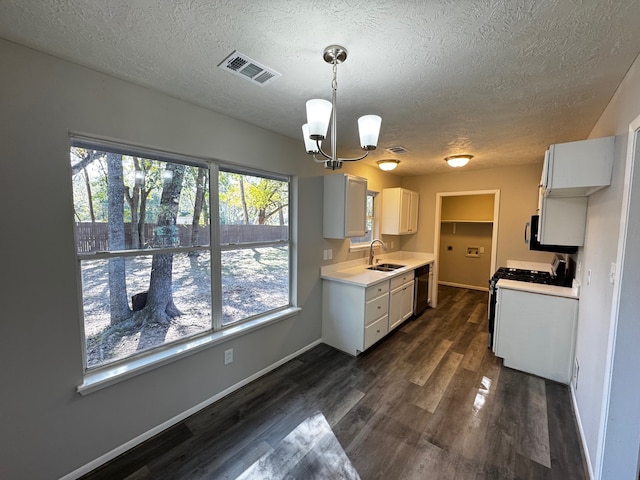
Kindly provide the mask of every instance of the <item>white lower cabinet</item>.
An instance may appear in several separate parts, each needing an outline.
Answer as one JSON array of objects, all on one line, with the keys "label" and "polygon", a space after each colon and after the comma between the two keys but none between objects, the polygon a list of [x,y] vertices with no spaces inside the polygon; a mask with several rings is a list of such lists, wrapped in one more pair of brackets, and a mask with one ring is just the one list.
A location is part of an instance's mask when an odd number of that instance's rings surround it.
[{"label": "white lower cabinet", "polygon": [[498,288],[496,309],[495,336],[495,354],[504,359],[505,366],[569,385],[572,375],[577,320],[578,302],[576,298],[564,297],[502,288]]},{"label": "white lower cabinet", "polygon": [[367,349],[388,334],[388,332],[413,315],[414,270],[388,280],[384,280],[368,287],[327,280],[323,280],[323,291],[322,334],[323,342],[349,354],[355,356]]},{"label": "white lower cabinet", "polygon": [[389,311],[389,330],[391,330],[413,315],[414,285],[414,276],[413,272],[409,272],[408,274],[391,279],[390,284]]}]

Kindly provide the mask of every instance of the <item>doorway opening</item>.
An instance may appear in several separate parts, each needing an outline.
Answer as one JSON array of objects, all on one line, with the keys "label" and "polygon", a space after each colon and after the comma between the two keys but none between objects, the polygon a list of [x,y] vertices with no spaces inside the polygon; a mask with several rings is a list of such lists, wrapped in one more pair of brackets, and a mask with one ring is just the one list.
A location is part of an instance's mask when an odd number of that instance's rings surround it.
[{"label": "doorway opening", "polygon": [[[440,284],[487,291],[489,278],[496,267],[497,240],[500,190],[482,190],[480,191],[444,192],[436,193],[436,204],[434,248],[434,286]],[[437,288],[433,288],[432,305],[437,307]]]}]

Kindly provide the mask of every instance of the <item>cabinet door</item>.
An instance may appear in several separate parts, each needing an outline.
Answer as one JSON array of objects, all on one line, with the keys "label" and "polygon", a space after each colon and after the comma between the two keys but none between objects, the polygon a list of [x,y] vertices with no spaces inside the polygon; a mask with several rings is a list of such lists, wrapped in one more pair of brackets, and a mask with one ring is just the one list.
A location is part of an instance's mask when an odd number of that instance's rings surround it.
[{"label": "cabinet door", "polygon": [[403,321],[409,318],[413,315],[414,291],[415,287],[415,281],[411,281],[406,283],[403,287],[402,306],[402,321]]},{"label": "cabinet door", "polygon": [[418,210],[419,196],[417,192],[410,191],[410,201],[409,210],[408,229],[407,233],[416,233],[418,224]]},{"label": "cabinet door", "polygon": [[414,281],[412,280],[392,290],[390,295],[389,318],[389,330],[393,329],[413,314],[413,305]]},{"label": "cabinet door", "polygon": [[357,177],[347,176],[345,207],[345,237],[355,237],[364,236],[366,232],[366,209],[367,183],[364,179]]},{"label": "cabinet door", "polygon": [[383,189],[381,234],[386,234],[399,235],[416,233],[417,227],[418,196],[417,192],[413,192],[396,186],[395,188]]},{"label": "cabinet door", "polygon": [[366,179],[346,174],[333,174],[324,176],[323,215],[323,238],[345,238],[364,235],[366,230],[366,215],[367,183]]},{"label": "cabinet door", "polygon": [[411,217],[410,213],[411,199],[411,192],[407,190],[401,189],[400,206],[400,222],[399,233],[401,234],[410,233]]},{"label": "cabinet door", "polygon": [[538,234],[538,241],[544,245],[557,245],[580,246],[584,245],[584,240],[586,224],[587,197],[545,197],[542,201],[542,206]]},{"label": "cabinet door", "polygon": [[403,306],[402,295],[403,295],[401,286],[391,291],[389,299],[389,330],[393,329],[396,326],[402,321],[402,310]]},{"label": "cabinet door", "polygon": [[496,355],[503,358],[505,366],[537,375],[566,384],[570,382],[574,352],[577,305],[577,299],[498,288],[498,304],[496,312]]},{"label": "cabinet door", "polygon": [[610,184],[612,172],[615,137],[605,137],[551,145],[549,149],[546,185],[547,189],[546,196],[586,196]]}]

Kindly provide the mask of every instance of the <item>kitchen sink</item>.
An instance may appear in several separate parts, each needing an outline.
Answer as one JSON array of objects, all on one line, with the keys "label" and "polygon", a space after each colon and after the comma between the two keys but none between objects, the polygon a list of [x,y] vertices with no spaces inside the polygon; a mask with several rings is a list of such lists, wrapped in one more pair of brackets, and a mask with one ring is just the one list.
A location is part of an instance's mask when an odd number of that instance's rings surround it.
[{"label": "kitchen sink", "polygon": [[390,272],[400,268],[402,268],[406,265],[402,265],[387,263],[382,263],[384,264],[379,264],[368,267],[367,268],[367,269],[372,270],[386,272]]}]

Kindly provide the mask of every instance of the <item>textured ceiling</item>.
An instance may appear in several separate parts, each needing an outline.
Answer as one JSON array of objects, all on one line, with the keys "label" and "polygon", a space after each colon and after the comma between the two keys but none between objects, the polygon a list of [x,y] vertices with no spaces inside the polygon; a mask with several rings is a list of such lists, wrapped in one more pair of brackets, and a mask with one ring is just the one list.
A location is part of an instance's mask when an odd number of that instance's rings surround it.
[{"label": "textured ceiling", "polygon": [[[448,171],[443,157],[466,152],[476,156],[466,169],[540,162],[547,144],[586,138],[640,50],[640,1],[636,0],[337,0],[224,0],[1,0],[0,5],[0,37],[19,43],[160,91],[296,139],[304,152],[300,127],[305,121],[305,100],[317,97],[330,98],[331,67],[322,60],[323,47],[337,42],[349,50],[348,60],[338,67],[338,123],[339,155],[358,155],[356,117],[369,113],[383,116],[379,147],[365,162],[373,165],[381,158],[395,157],[402,161],[396,172],[403,175]],[[263,88],[221,70],[216,66],[235,49],[283,75]],[[394,156],[383,149],[399,144],[409,153]],[[323,168],[309,160],[311,168]]]}]

